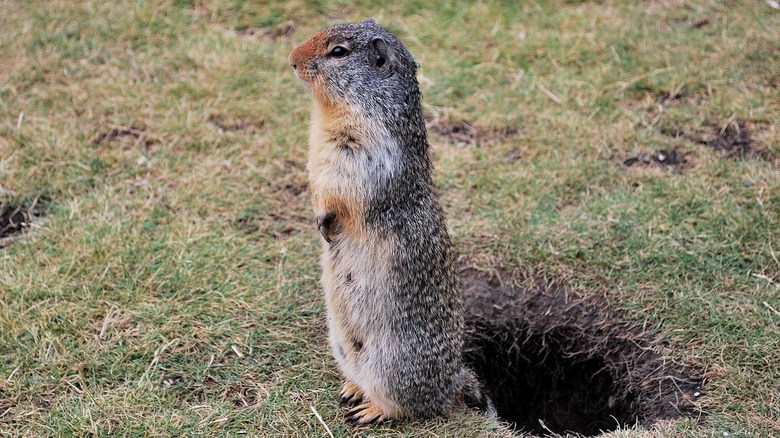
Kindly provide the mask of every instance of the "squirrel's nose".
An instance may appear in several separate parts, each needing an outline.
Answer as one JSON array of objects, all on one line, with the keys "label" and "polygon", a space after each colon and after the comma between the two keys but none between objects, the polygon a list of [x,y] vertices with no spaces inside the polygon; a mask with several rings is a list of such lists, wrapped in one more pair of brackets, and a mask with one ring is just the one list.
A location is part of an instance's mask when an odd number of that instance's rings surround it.
[{"label": "squirrel's nose", "polygon": [[290,64],[293,68],[293,69],[297,70],[297,64],[295,59],[294,58],[294,53],[291,53],[288,58],[289,65]]}]

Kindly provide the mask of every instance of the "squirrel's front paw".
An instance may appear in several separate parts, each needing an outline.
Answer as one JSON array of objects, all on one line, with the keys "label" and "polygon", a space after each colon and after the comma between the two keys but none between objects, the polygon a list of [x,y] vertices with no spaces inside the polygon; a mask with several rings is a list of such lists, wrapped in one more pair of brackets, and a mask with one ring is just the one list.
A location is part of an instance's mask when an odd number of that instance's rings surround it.
[{"label": "squirrel's front paw", "polygon": [[387,415],[374,404],[369,401],[355,407],[346,413],[346,420],[351,423],[359,426],[366,425],[379,425],[388,419]]},{"label": "squirrel's front paw", "polygon": [[317,227],[323,237],[327,243],[332,243],[332,237],[335,233],[336,214],[332,212],[320,214],[316,219]]},{"label": "squirrel's front paw", "polygon": [[338,402],[342,405],[352,406],[356,405],[362,401],[364,396],[363,392],[357,385],[350,381],[346,381],[339,394]]}]

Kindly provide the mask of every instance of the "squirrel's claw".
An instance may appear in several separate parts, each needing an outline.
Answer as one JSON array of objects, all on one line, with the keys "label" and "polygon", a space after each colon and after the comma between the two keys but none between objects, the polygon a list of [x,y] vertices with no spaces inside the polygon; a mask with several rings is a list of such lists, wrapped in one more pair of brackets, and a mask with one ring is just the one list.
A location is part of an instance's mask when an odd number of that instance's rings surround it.
[{"label": "squirrel's claw", "polygon": [[388,419],[385,414],[385,413],[378,409],[373,403],[369,401],[355,407],[346,413],[346,420],[352,424],[361,426],[364,425],[379,425],[383,423]]},{"label": "squirrel's claw", "polygon": [[360,403],[363,399],[363,393],[361,389],[355,384],[348,381],[343,386],[340,392],[338,400],[340,405],[354,406]]},{"label": "squirrel's claw", "polygon": [[332,243],[332,240],[330,236],[331,231],[331,227],[335,221],[336,217],[336,214],[332,212],[320,214],[316,219],[317,227],[323,237],[327,243]]}]

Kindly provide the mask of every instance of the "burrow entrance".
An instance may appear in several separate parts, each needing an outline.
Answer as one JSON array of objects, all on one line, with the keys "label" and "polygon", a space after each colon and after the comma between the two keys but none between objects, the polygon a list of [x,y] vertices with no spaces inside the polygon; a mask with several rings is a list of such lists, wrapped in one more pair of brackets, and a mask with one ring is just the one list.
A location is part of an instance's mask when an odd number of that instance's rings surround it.
[{"label": "burrow entrance", "polygon": [[49,200],[36,198],[31,205],[25,203],[15,204],[10,203],[6,204],[0,203],[0,249],[8,245],[9,240],[16,234],[20,233],[24,230],[29,227],[31,223],[44,214],[43,205]]},{"label": "burrow entrance", "polygon": [[463,269],[461,274],[467,311],[465,359],[485,381],[485,385],[492,397],[500,418],[516,429],[542,436],[575,434],[590,436],[638,424],[648,428],[659,420],[702,415],[695,402],[701,395],[702,378],[665,358],[655,335],[609,310],[603,299],[574,297],[559,286],[539,281],[533,290],[518,289],[472,269]]},{"label": "burrow entrance", "polygon": [[20,207],[8,206],[3,206],[0,210],[0,239],[21,231],[26,226],[26,219],[23,211]]}]

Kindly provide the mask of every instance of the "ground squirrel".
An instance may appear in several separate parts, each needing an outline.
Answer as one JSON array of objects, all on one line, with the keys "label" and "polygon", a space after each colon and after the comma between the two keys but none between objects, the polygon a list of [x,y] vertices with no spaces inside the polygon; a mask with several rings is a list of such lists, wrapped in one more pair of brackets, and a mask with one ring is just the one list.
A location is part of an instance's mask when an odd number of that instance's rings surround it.
[{"label": "ground squirrel", "polygon": [[462,291],[442,210],[434,193],[426,130],[421,110],[421,95],[416,77],[417,63],[399,41],[371,19],[361,23],[335,25],[322,30],[290,53],[289,62],[314,97],[311,125],[308,169],[317,225],[323,237],[322,274],[331,349],[339,367],[346,379],[338,400],[353,407],[347,414],[347,420],[358,424],[379,423],[389,419],[426,418],[446,413],[461,400],[466,404],[491,410],[491,405],[473,373],[462,365],[464,314]]}]

